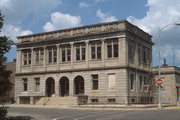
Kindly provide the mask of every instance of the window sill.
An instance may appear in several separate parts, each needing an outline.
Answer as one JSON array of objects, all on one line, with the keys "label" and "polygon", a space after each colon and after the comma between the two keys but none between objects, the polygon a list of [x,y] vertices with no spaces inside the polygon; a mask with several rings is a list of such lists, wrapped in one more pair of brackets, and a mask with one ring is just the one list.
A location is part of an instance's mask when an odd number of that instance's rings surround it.
[{"label": "window sill", "polygon": [[22,67],[31,67],[31,63],[30,65],[22,65]]},{"label": "window sill", "polygon": [[43,66],[43,64],[37,64],[33,66],[39,67]]},{"label": "window sill", "polygon": [[93,61],[93,62],[96,61],[102,61],[102,59],[91,59],[90,62]]},{"label": "window sill", "polygon": [[107,58],[104,60],[117,60],[118,58],[119,57],[115,57],[111,58]]},{"label": "window sill", "polygon": [[81,60],[79,61],[75,61],[74,63],[86,62],[86,60]]},{"label": "window sill", "polygon": [[56,65],[58,63],[47,63],[47,65]]},{"label": "window sill", "polygon": [[65,62],[60,62],[60,64],[68,64],[72,62],[70,61],[63,61]]},{"label": "window sill", "polygon": [[21,92],[24,94],[25,94],[29,93],[26,91]]}]

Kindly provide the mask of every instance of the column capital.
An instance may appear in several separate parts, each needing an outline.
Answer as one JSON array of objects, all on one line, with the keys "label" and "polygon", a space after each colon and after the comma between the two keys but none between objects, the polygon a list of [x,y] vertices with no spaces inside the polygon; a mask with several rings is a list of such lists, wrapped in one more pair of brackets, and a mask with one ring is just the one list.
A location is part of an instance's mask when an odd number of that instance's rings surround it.
[{"label": "column capital", "polygon": [[74,42],[70,42],[70,45],[74,45]]},{"label": "column capital", "polygon": [[89,40],[86,40],[85,43],[88,44],[89,42]]},{"label": "column capital", "polygon": [[102,42],[106,41],[105,40],[105,38],[101,39]]},{"label": "column capital", "polygon": [[16,49],[16,51],[22,51],[22,49]]},{"label": "column capital", "polygon": [[34,47],[31,47],[30,50],[34,50]]},{"label": "column capital", "polygon": [[61,44],[56,44],[56,47],[59,47],[60,45]]}]

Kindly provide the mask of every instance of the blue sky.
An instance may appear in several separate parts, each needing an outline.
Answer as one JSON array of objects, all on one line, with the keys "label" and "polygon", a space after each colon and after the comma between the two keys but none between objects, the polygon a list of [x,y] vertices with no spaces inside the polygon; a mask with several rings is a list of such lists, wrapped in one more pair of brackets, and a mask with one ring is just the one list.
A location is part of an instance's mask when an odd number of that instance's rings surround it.
[{"label": "blue sky", "polygon": [[[180,22],[180,1],[176,0],[0,0],[0,9],[5,16],[5,20],[4,27],[2,31],[1,35],[7,35],[17,43],[16,36],[18,36],[48,31],[73,27],[92,24],[117,20],[126,19],[139,27],[153,36],[153,41],[157,44],[157,36],[159,27],[161,28],[166,25],[171,23]],[[168,27],[161,32],[161,56],[166,58],[168,64],[172,65],[172,52],[174,49],[176,65],[180,64],[180,49],[179,45],[180,31],[180,27],[172,25]],[[9,61],[15,58],[16,49],[14,46],[11,51],[7,55]],[[153,55],[153,66],[157,65],[157,48],[155,44]]]}]

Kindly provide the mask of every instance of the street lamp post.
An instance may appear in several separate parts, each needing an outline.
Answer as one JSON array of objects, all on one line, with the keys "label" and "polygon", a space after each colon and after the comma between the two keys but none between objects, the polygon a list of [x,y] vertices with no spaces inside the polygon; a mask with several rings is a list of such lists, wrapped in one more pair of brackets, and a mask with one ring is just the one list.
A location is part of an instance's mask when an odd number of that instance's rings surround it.
[{"label": "street lamp post", "polygon": [[[158,63],[159,61],[158,65],[159,63],[158,70],[158,78],[161,79],[160,65],[160,37],[161,31],[169,26],[175,25],[180,26],[180,23],[172,23],[174,24],[169,24],[161,28],[159,28],[158,37]],[[158,108],[162,109],[160,108],[162,108],[161,100],[161,96],[160,91],[161,87],[159,84],[158,89]]]}]

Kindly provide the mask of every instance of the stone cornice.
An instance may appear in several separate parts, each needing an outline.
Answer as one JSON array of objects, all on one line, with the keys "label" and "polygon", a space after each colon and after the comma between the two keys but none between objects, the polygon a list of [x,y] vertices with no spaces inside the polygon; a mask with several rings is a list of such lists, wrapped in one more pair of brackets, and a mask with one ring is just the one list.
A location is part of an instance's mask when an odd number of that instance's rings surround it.
[{"label": "stone cornice", "polygon": [[35,72],[21,73],[16,73],[16,76],[32,75],[42,74],[46,74],[59,73],[75,72],[89,71],[100,70],[105,70],[120,69],[135,70],[138,72],[145,72],[146,73],[151,71],[149,71],[140,69],[128,66],[114,66],[110,67],[104,67],[90,68],[79,69],[65,70],[59,70],[49,71]]}]

